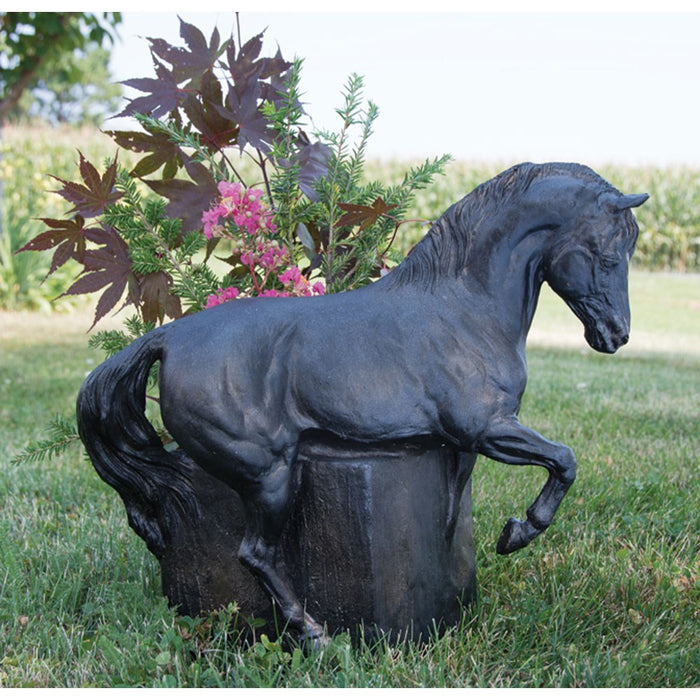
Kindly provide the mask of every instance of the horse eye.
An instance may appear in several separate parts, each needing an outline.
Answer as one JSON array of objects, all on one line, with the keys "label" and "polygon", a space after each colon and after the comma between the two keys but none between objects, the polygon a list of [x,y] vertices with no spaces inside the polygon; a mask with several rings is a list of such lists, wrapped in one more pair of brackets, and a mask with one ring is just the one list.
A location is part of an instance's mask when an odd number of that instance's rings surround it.
[{"label": "horse eye", "polygon": [[619,265],[622,261],[622,256],[618,253],[613,254],[608,254],[602,255],[600,259],[601,265],[604,269],[611,269]]}]

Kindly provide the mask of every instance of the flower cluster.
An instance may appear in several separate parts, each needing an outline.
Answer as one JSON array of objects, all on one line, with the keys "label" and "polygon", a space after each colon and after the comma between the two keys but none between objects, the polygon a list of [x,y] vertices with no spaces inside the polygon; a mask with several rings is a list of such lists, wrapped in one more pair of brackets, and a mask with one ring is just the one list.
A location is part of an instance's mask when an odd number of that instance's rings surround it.
[{"label": "flower cluster", "polygon": [[276,241],[267,239],[256,243],[253,249],[244,249],[239,251],[241,263],[250,268],[258,265],[265,270],[274,271],[289,261],[289,253],[284,245],[278,245]]},{"label": "flower cluster", "polygon": [[297,266],[290,266],[286,271],[278,276],[279,281],[282,282],[289,296],[304,296],[321,295],[325,293],[325,285],[321,282],[317,282],[311,285],[307,278],[302,275]]},{"label": "flower cluster", "polygon": [[207,299],[206,308],[212,307],[238,297],[240,291],[235,287],[232,286],[225,289],[219,288],[216,294],[209,295]]},{"label": "flower cluster", "polygon": [[323,295],[326,291],[322,282],[311,283],[293,263],[292,257],[286,247],[274,239],[276,228],[269,208],[260,189],[245,189],[240,183],[220,182],[218,188],[220,199],[202,215],[205,237],[209,238],[227,238],[233,242],[233,254],[239,256],[241,264],[248,268],[251,279],[250,289],[242,293],[237,287],[221,288],[207,298],[206,308],[217,305],[238,297],[253,296],[281,297]]},{"label": "flower cluster", "polygon": [[231,237],[224,226],[219,223],[221,219],[230,219],[241,231],[245,232],[252,238],[262,235],[275,233],[275,227],[272,221],[272,214],[263,198],[263,190],[255,189],[246,190],[239,182],[232,183],[223,181],[218,184],[218,188],[221,198],[215,206],[204,212],[202,218],[205,236],[209,239],[213,237]]}]

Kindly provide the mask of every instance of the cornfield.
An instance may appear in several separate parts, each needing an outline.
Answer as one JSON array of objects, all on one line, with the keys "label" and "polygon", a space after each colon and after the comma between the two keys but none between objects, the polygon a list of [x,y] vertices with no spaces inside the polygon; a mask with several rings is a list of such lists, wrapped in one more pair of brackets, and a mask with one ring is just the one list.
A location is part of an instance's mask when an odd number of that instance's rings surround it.
[{"label": "cornfield", "polygon": [[[92,162],[98,164],[114,157],[117,149],[111,139],[97,131],[66,128],[4,127],[0,144],[0,308],[46,308],[67,287],[74,272],[69,264],[45,280],[52,256],[35,253],[12,254],[42,230],[41,218],[61,218],[65,212],[64,201],[52,191],[61,187],[50,175],[70,180],[78,179],[78,149]],[[650,200],[635,212],[640,226],[640,234],[633,264],[641,269],[686,272],[700,272],[700,171],[687,167],[662,168],[658,167],[633,168],[610,165],[596,168],[599,173],[623,192],[649,192]],[[506,163],[474,163],[460,161],[449,164],[446,174],[416,196],[410,218],[429,222],[478,185],[510,165]],[[406,162],[373,160],[368,163],[365,173],[367,179],[391,184],[399,179],[411,164]],[[426,232],[426,224],[407,223],[400,227],[396,242],[399,254],[405,254]],[[128,163],[132,154],[121,151],[119,159]]]},{"label": "cornfield", "polygon": [[[700,171],[687,167],[655,167],[635,168],[610,165],[594,168],[599,174],[624,193],[645,192],[650,194],[649,200],[635,212],[640,231],[633,263],[637,268],[652,271],[700,272]],[[493,177],[513,163],[471,163],[460,161],[449,164],[445,177],[437,180],[429,189],[418,193],[414,208],[415,218],[431,220],[438,216],[449,206],[460,199],[481,183]],[[371,179],[390,180],[395,172],[397,178],[405,169],[405,164],[394,162],[373,162],[367,172]],[[402,253],[406,252],[425,234],[425,229],[416,225],[405,225],[398,243]]]}]

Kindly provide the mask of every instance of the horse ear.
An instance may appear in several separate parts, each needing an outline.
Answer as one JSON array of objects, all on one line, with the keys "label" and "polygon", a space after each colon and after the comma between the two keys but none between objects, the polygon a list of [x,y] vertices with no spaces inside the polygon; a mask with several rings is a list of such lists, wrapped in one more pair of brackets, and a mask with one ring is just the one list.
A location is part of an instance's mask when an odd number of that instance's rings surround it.
[{"label": "horse ear", "polygon": [[601,203],[605,204],[612,209],[617,210],[623,210],[631,208],[635,208],[641,205],[649,198],[649,194],[635,194],[621,195],[606,193],[601,199]]},{"label": "horse ear", "polygon": [[649,194],[644,193],[642,194],[631,194],[620,197],[617,203],[618,209],[637,208],[649,199]]}]

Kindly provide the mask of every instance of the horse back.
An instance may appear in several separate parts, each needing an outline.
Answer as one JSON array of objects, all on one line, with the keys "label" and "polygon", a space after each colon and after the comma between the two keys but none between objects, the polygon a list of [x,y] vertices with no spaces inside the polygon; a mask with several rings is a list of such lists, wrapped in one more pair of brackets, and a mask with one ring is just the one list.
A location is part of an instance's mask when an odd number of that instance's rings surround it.
[{"label": "horse back", "polygon": [[187,411],[196,413],[199,420],[215,424],[218,429],[238,434],[277,435],[281,441],[310,430],[320,430],[353,440],[376,441],[425,436],[462,443],[472,440],[485,428],[499,401],[507,400],[512,392],[497,375],[504,359],[490,356],[488,347],[456,317],[450,320],[434,309],[432,297],[386,294],[371,287],[359,291],[308,299],[264,299],[236,300],[172,324],[163,356],[161,374],[161,405],[165,422],[188,425]]}]

